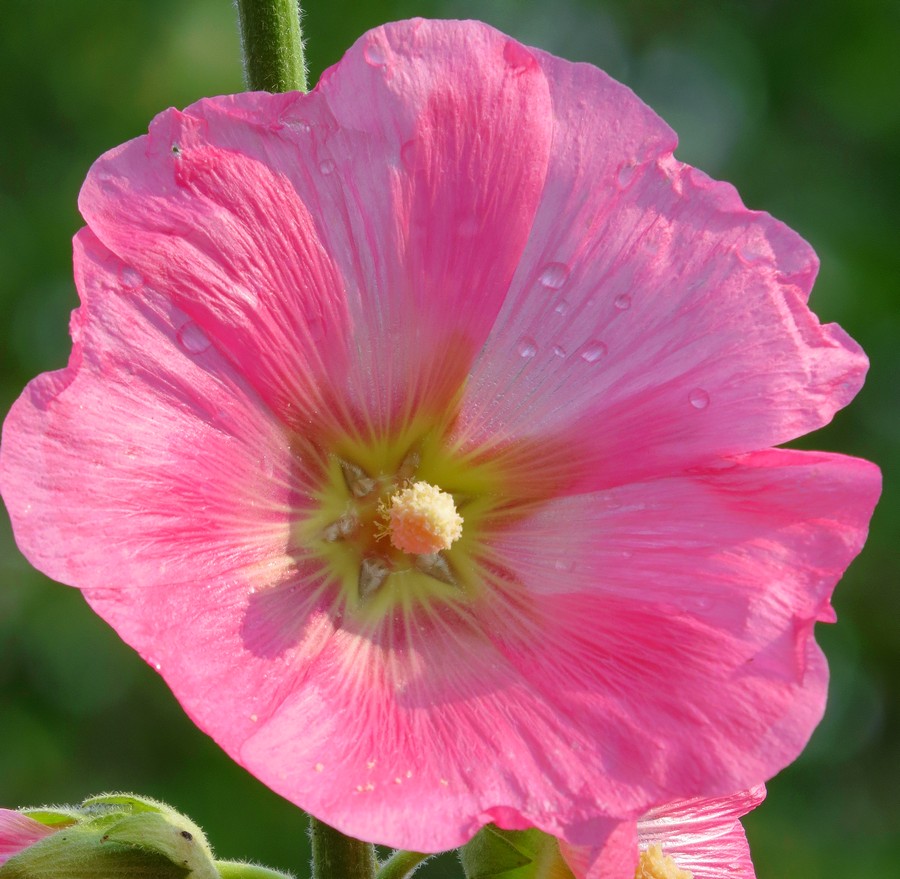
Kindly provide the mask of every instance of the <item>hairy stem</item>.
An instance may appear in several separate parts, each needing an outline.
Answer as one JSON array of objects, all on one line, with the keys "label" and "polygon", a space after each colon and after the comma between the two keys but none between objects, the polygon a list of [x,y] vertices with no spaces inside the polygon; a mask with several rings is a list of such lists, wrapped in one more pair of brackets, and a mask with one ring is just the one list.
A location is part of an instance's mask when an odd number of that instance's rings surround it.
[{"label": "hairy stem", "polygon": [[275,92],[282,92],[294,90],[307,91],[307,80],[300,21],[301,15],[299,0],[236,0],[244,61],[245,77],[248,89]]},{"label": "hairy stem", "polygon": [[310,835],[312,847],[312,879],[375,879],[376,865],[374,846],[345,836],[333,828],[310,816]]}]

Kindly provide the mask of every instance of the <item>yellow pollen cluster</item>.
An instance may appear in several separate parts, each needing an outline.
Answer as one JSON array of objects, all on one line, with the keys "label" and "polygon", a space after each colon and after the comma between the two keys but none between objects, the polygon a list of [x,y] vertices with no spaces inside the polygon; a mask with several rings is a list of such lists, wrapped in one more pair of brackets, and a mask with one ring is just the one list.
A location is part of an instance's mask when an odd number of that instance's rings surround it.
[{"label": "yellow pollen cluster", "polygon": [[689,871],[683,870],[678,867],[672,857],[664,855],[659,845],[652,845],[641,853],[638,865],[635,872],[635,879],[693,879],[693,874]]},{"label": "yellow pollen cluster", "polygon": [[388,512],[387,531],[394,547],[404,552],[419,555],[433,554],[448,548],[461,536],[463,519],[458,513],[451,495],[426,482],[418,481],[392,495]]}]

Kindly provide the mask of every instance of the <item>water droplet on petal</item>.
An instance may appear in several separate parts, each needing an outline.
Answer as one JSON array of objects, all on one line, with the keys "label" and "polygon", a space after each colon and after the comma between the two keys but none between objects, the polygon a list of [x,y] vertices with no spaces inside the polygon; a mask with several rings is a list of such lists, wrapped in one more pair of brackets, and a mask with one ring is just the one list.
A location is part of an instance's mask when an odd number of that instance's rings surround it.
[{"label": "water droplet on petal", "polygon": [[566,350],[561,346],[557,345],[553,347],[553,353],[555,357],[564,358],[566,355]]},{"label": "water droplet on petal", "polygon": [[210,346],[210,340],[199,326],[190,320],[186,323],[177,331],[176,336],[178,342],[185,351],[191,354],[200,354],[206,351]]},{"label": "water droplet on petal", "polygon": [[583,360],[588,363],[593,363],[601,359],[607,352],[607,346],[602,342],[598,340],[592,340],[586,344],[580,355]]},{"label": "water droplet on petal", "polygon": [[325,159],[320,162],[319,167],[320,172],[324,175],[329,175],[333,173],[335,169],[335,165],[333,161],[329,159]]},{"label": "water droplet on petal", "polygon": [[695,388],[690,392],[689,397],[690,404],[696,409],[700,410],[704,409],[709,405],[710,399],[708,392],[701,388]]},{"label": "water droplet on petal", "polygon": [[555,307],[554,311],[560,315],[564,315],[568,312],[569,308],[569,303],[565,300],[560,300]]},{"label": "water droplet on petal", "polygon": [[517,349],[520,356],[527,359],[533,358],[537,352],[537,344],[531,337],[524,337],[519,341]]},{"label": "water droplet on petal", "polygon": [[417,148],[417,140],[411,139],[402,144],[400,150],[400,156],[402,164],[410,169],[414,167],[416,158]]},{"label": "water droplet on petal", "polygon": [[516,74],[520,75],[531,69],[537,68],[538,64],[535,58],[527,48],[514,40],[508,40],[504,48],[504,57],[506,61]]},{"label": "water droplet on petal", "polygon": [[570,271],[569,267],[562,263],[554,262],[545,266],[541,271],[539,277],[540,283],[545,287],[553,290],[560,289],[567,281]]},{"label": "water droplet on petal", "polygon": [[629,184],[633,177],[636,169],[636,164],[632,162],[627,162],[620,167],[618,171],[617,178],[618,185],[622,188],[624,188]]},{"label": "water droplet on petal", "polygon": [[386,65],[387,59],[383,47],[374,42],[369,42],[364,49],[364,57],[367,63],[375,67],[382,67]]},{"label": "water droplet on petal", "polygon": [[625,310],[629,309],[632,303],[631,295],[624,293],[616,297],[614,304],[617,309],[621,310]]},{"label": "water droplet on petal", "polygon": [[760,248],[757,242],[748,242],[739,247],[737,253],[738,257],[744,264],[749,265],[759,264],[767,259],[766,254]]},{"label": "water droplet on petal", "polygon": [[139,272],[133,268],[128,266],[124,266],[120,269],[119,278],[123,288],[127,290],[134,290],[142,284],[143,278]]},{"label": "water droplet on petal", "polygon": [[554,563],[554,567],[557,571],[564,572],[570,572],[574,570],[575,565],[573,560],[569,559],[557,559]]}]

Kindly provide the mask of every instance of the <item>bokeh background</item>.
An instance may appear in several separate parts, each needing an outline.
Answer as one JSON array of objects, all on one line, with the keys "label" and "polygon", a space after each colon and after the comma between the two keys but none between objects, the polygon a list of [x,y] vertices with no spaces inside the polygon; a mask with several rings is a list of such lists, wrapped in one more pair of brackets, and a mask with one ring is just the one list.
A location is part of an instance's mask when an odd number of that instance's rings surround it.
[{"label": "bokeh background", "polygon": [[[801,232],[818,250],[823,267],[811,301],[823,320],[838,321],[864,346],[873,362],[868,384],[851,407],[803,445],[864,456],[882,464],[887,486],[866,548],[835,594],[839,625],[818,628],[834,674],[828,714],[802,758],[771,783],[768,802],[747,820],[760,879],[895,875],[900,773],[897,673],[900,668],[897,475],[900,426],[900,313],[898,309],[900,169],[900,4],[893,0],[838,2],[603,0],[424,0],[417,2],[310,0],[305,18],[312,82],[370,25],[411,15],[482,18],[524,41],[573,60],[592,61],[632,87],[680,133],[679,157],[735,184],[750,207],[766,209]],[[3,5],[0,47],[0,410],[5,412],[31,375],[66,364],[68,312],[78,303],[70,272],[70,238],[80,225],[75,196],[91,161],[106,149],[144,132],[153,114],[207,95],[242,90],[239,42],[232,4],[226,0],[61,0],[42,3],[9,0]],[[106,790],[134,790],[169,801],[202,823],[222,857],[247,857],[305,875],[308,856],[304,816],[239,769],[190,724],[161,681],[91,613],[77,592],[52,583],[30,569],[15,547],[5,514],[0,514],[0,803],[8,806],[71,801]],[[421,873],[426,877],[462,875],[453,857],[444,857]]]}]

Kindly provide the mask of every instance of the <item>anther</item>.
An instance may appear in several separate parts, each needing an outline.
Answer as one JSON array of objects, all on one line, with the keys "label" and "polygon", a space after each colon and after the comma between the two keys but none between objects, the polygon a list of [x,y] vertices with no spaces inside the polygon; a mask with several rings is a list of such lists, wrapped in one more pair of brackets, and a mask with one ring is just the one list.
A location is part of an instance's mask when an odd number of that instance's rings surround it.
[{"label": "anther", "polygon": [[376,556],[364,558],[359,568],[358,589],[360,598],[366,598],[376,592],[385,581],[391,572],[388,562],[383,558]]},{"label": "anther", "polygon": [[348,514],[344,514],[325,528],[322,533],[323,539],[329,542],[333,542],[345,539],[349,537],[356,531],[359,526],[359,522],[355,516]]},{"label": "anther", "polygon": [[370,494],[374,489],[376,485],[376,480],[369,476],[362,468],[355,464],[342,460],[341,459],[340,464],[343,476],[347,486],[351,493],[357,498],[363,498]]},{"label": "anther", "polygon": [[414,564],[416,569],[448,585],[457,586],[458,583],[446,559],[439,553],[419,555],[415,558]]}]

